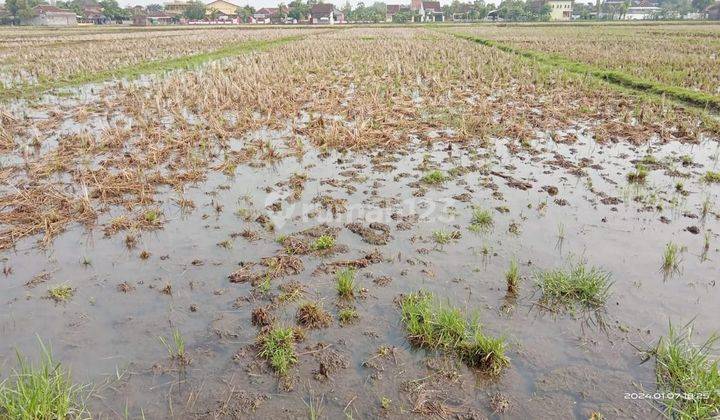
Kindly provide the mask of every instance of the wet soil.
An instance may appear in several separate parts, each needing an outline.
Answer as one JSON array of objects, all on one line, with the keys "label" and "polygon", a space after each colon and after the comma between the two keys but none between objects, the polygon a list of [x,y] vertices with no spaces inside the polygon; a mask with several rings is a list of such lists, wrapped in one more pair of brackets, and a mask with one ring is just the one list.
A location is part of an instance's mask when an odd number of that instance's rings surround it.
[{"label": "wet soil", "polygon": [[[15,347],[31,356],[37,354],[37,335],[50,342],[56,357],[71,368],[75,380],[97,384],[89,406],[98,418],[116,418],[124,413],[151,418],[244,418],[251,414],[279,419],[306,417],[309,405],[319,406],[327,418],[405,417],[410,413],[447,417],[586,418],[595,410],[610,418],[651,418],[658,415],[650,402],[625,399],[625,393],[654,389],[653,364],[644,363],[636,348],[649,347],[666,332],[668,321],[681,325],[694,318],[698,334],[704,337],[717,328],[719,255],[718,185],[701,182],[700,176],[717,165],[718,144],[708,139],[698,145],[597,145],[577,132],[577,143],[531,143],[522,149],[499,138],[491,149],[473,143],[413,142],[398,150],[345,153],[307,148],[301,153],[285,150],[281,132],[272,138],[283,156],[271,164],[259,158],[226,172],[213,172],[184,192],[195,208],[182,208],[171,190],[157,198],[163,224],[156,229],[138,231],[130,245],[124,232],[105,234],[102,229],[73,225],[46,248],[37,247],[37,236],[24,239],[0,255],[0,336],[0,366],[12,365]],[[412,348],[406,340],[395,301],[399,295],[424,289],[478,316],[487,333],[508,339],[511,365],[499,378],[488,378],[447,355]],[[579,259],[613,273],[612,295],[604,311],[593,313],[551,310],[541,304],[533,276],[538,270],[563,267]],[[301,302],[318,301],[333,319],[323,318],[319,328],[307,330],[297,348],[299,360],[286,377],[277,377],[257,355],[256,338],[270,324],[296,326]],[[354,268],[360,292],[351,303],[336,296],[334,273],[346,267]],[[169,338],[176,327],[186,339],[189,365],[170,359],[159,337]],[[681,267],[668,275],[660,271],[662,251],[669,241],[683,246]],[[661,164],[650,167],[644,184],[628,184],[626,177],[633,163],[651,153]],[[493,228],[475,233],[469,230],[474,206],[492,210]],[[507,295],[504,274],[512,259],[519,261],[522,280],[517,295]],[[70,285],[75,293],[67,303],[48,300],[48,288],[60,284]],[[444,172],[448,179],[434,186],[419,182],[429,166]],[[345,307],[355,307],[360,318],[341,326],[336,315]],[[433,241],[434,231],[462,233],[442,246]],[[315,241],[324,236],[333,238],[333,246],[320,250]],[[681,155],[693,156],[693,166],[682,166]],[[706,215],[701,212],[705,199],[714,205]],[[706,232],[711,246],[703,247]]]}]

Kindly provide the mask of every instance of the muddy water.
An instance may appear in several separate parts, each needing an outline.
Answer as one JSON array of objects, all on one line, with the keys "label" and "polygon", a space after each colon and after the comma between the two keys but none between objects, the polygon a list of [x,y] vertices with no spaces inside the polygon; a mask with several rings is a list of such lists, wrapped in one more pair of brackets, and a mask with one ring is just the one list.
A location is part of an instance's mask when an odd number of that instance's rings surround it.
[{"label": "muddy water", "polygon": [[[51,344],[56,358],[71,368],[75,380],[96,386],[89,405],[97,417],[165,418],[269,416],[273,418],[306,418],[309,405],[320,407],[326,418],[405,417],[414,410],[451,416],[542,418],[586,418],[594,410],[610,418],[649,418],[658,415],[650,402],[626,399],[625,393],[654,389],[653,362],[644,363],[635,348],[650,346],[666,333],[668,321],[680,325],[695,318],[698,341],[718,328],[718,197],[720,187],[699,182],[700,176],[717,165],[718,144],[708,140],[699,145],[598,145],[581,136],[576,144],[537,143],[511,154],[504,139],[489,148],[474,144],[414,143],[400,150],[345,154],[305,148],[301,156],[285,148],[283,159],[238,167],[233,178],[217,172],[184,193],[197,209],[182,212],[170,190],[162,196],[163,229],[142,233],[135,248],[127,249],[124,232],[107,238],[101,230],[77,226],[58,237],[48,249],[38,249],[33,237],[0,255],[0,264],[13,270],[0,281],[0,367],[14,367],[14,348],[35,357],[38,337]],[[385,260],[357,271],[357,281],[368,292],[355,302],[361,318],[353,325],[309,331],[306,340],[298,345],[299,362],[282,382],[255,355],[256,328],[251,324],[251,309],[267,304],[282,284],[297,280],[304,285],[304,299],[319,301],[335,316],[337,300],[333,275],[316,270],[325,262],[358,258],[378,248]],[[509,340],[511,365],[499,379],[487,379],[450,358],[408,346],[394,298],[423,288],[479,317],[487,333]],[[551,312],[537,304],[541,296],[534,286],[534,273],[582,260],[613,273],[612,296],[601,314]],[[301,256],[305,268],[300,274],[273,280],[266,296],[247,283],[231,283],[227,276],[241,264],[283,252],[275,238],[324,223],[342,228],[336,242],[348,251],[330,256]],[[346,223],[365,220],[389,224],[391,237],[387,245],[370,245],[344,227]],[[665,167],[651,170],[644,187],[629,185],[625,178],[634,161],[651,152]],[[172,361],[158,337],[169,338],[176,327],[184,335],[191,364],[182,368]],[[669,276],[660,271],[662,251],[669,241],[685,247],[679,271]],[[513,257],[519,261],[523,279],[517,299],[508,299],[503,275]],[[472,205],[493,210],[494,226],[489,232],[469,232]],[[318,195],[347,200],[347,212],[334,215],[311,201]],[[72,300],[60,304],[46,298],[48,287],[65,283],[76,289]],[[299,201],[287,202],[291,189],[284,183],[296,172],[308,175]],[[440,186],[422,185],[419,178],[434,167],[454,175]],[[275,312],[278,322],[293,326],[297,303],[284,303]],[[435,230],[461,231],[461,238],[441,246],[431,239]],[[493,413],[491,397],[498,392],[511,402],[504,415]],[[408,230],[400,230],[394,213],[419,216]],[[320,362],[338,367],[325,380],[315,378]],[[282,133],[261,132],[257,138],[271,138],[283,149]],[[271,218],[274,231],[254,220],[261,213]],[[257,232],[256,241],[230,235],[245,230]],[[703,221],[700,217],[705,198],[715,206]],[[388,357],[374,357],[380,346],[395,348]],[[695,165],[682,167],[680,155],[692,155]],[[689,174],[689,179],[674,178],[670,168]],[[703,253],[705,231],[710,233],[710,251]],[[543,186],[557,186],[557,196],[549,196]],[[391,281],[381,286],[372,280],[385,276]],[[279,201],[282,208],[276,212],[265,207]],[[676,192],[676,182],[682,181],[686,195]],[[127,282],[131,290],[121,292],[117,285]],[[466,193],[468,202],[451,198]],[[684,230],[697,225],[700,235]],[[383,409],[382,398],[392,401]]]}]

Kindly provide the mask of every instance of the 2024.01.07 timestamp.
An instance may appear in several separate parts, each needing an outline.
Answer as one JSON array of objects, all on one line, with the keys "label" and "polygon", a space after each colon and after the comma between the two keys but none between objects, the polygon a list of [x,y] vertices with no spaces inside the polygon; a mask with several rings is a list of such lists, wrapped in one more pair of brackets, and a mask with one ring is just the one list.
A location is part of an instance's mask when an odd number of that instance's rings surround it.
[{"label": "2024.01.07 timestamp", "polygon": [[685,393],[663,392],[648,393],[640,392],[635,392],[629,393],[629,392],[624,394],[624,399],[639,400],[674,400],[678,399],[693,400],[703,400],[709,398],[709,393]]}]

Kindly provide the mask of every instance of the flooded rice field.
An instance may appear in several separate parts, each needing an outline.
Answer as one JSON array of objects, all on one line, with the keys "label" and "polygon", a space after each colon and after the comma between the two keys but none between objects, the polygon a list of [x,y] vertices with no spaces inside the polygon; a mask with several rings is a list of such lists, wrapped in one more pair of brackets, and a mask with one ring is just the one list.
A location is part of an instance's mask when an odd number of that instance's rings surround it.
[{"label": "flooded rice field", "polygon": [[[54,359],[70,369],[88,418],[397,418],[413,416],[451,418],[661,418],[669,404],[655,394],[668,391],[656,348],[660,339],[692,322],[692,342],[702,343],[718,329],[720,220],[719,145],[717,135],[701,129],[688,140],[668,127],[628,118],[605,127],[585,116],[560,117],[548,109],[544,89],[567,89],[572,82],[537,82],[537,91],[524,90],[515,62],[503,67],[506,93],[518,89],[534,99],[525,104],[457,86],[448,74],[405,45],[407,38],[439,47],[449,39],[426,30],[356,29],[329,36],[347,57],[288,70],[281,82],[305,80],[307,92],[284,83],[245,92],[244,103],[213,94],[232,87],[218,80],[226,72],[244,72],[261,61],[273,70],[307,53],[304,40],[284,55],[264,51],[207,68],[128,83],[93,86],[35,102],[17,102],[2,114],[7,148],[2,148],[0,226],[0,370],[3,379],[17,366],[16,351],[34,361],[41,357],[39,342],[51,347]],[[458,105],[451,96],[462,96],[463,112],[486,115],[492,126],[506,124],[522,110],[525,129],[508,125],[496,132],[427,117],[431,107]],[[364,81],[391,80],[415,62],[419,74],[398,85],[394,105],[365,91]],[[389,76],[357,64],[371,47],[394,58],[408,52],[410,63],[387,63]],[[203,76],[215,80],[202,96],[223,104],[215,121],[204,112],[213,107],[185,92]],[[462,47],[442,47],[445,61],[460,60],[461,50],[492,58],[503,54],[456,39]],[[601,115],[603,106],[655,107],[628,98],[605,101],[592,112]],[[556,290],[557,284],[580,279],[592,284],[572,290]],[[283,92],[299,109],[284,109]],[[715,401],[717,390],[707,389],[703,400]],[[624,137],[613,137],[614,129],[632,132]],[[387,108],[400,103],[415,111]],[[425,296],[435,304],[421,308]],[[376,119],[392,113],[398,120]],[[387,47],[389,38],[403,47]],[[173,101],[188,101],[173,110]]]}]

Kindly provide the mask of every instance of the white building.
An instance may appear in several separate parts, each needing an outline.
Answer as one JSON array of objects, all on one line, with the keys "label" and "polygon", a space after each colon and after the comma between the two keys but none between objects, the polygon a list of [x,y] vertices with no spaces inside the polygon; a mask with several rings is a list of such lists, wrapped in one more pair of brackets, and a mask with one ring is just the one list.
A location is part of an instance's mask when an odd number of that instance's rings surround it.
[{"label": "white building", "polygon": [[44,26],[73,26],[77,25],[77,18],[76,13],[66,9],[61,9],[57,7],[48,5],[38,5],[31,9],[32,11],[32,17],[21,19],[21,25]]},{"label": "white building", "polygon": [[570,21],[572,18],[573,3],[572,0],[550,0],[546,3],[550,8],[550,21]]},{"label": "white building", "polygon": [[328,3],[322,3],[311,6],[310,15],[311,24],[328,24],[332,25],[338,23],[345,23],[345,15],[332,4]]},{"label": "white building", "polygon": [[651,19],[661,11],[661,7],[647,6],[639,6],[635,7],[628,7],[627,11],[623,17],[624,20],[642,20]]}]

